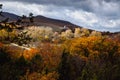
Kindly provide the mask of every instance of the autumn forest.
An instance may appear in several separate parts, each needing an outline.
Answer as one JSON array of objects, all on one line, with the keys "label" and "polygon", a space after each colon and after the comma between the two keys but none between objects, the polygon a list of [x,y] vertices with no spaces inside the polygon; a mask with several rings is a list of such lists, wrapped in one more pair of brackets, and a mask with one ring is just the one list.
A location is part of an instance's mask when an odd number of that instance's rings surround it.
[{"label": "autumn forest", "polygon": [[[28,17],[24,15],[16,21],[9,21],[9,18],[5,18],[5,19],[0,21],[0,80],[119,80],[120,78],[120,33],[102,32],[85,28],[74,26],[76,27],[72,28],[66,26],[55,28],[50,26],[36,25],[35,25],[33,13],[30,13]],[[4,15],[2,11],[0,13],[0,17],[4,17]]]}]

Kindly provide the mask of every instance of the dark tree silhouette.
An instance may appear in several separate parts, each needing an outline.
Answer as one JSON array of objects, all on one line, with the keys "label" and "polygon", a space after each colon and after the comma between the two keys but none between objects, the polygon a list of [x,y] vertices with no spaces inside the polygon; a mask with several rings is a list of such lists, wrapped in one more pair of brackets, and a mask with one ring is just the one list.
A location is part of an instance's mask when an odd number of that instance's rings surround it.
[{"label": "dark tree silhouette", "polygon": [[[3,4],[0,4],[0,9],[2,9]],[[0,11],[0,16],[5,17],[2,15],[2,11]]]},{"label": "dark tree silhouette", "polygon": [[14,38],[14,42],[18,44],[19,45],[28,44],[32,39],[28,34],[27,36],[27,32],[22,32],[18,34],[19,35]]},{"label": "dark tree silhouette", "polygon": [[26,19],[27,17],[24,15],[22,15],[22,19]]},{"label": "dark tree silhouette", "polygon": [[62,55],[62,57],[59,69],[58,68],[59,75],[60,73],[59,80],[71,80],[70,77],[71,76],[70,73],[71,69],[70,68],[70,64],[68,59],[69,55],[70,54],[64,51]]},{"label": "dark tree silhouette", "polygon": [[33,17],[34,19],[33,14],[34,13],[29,13],[29,19],[32,24],[34,22]]},{"label": "dark tree silhouette", "polygon": [[2,9],[3,4],[0,4],[0,9]]}]

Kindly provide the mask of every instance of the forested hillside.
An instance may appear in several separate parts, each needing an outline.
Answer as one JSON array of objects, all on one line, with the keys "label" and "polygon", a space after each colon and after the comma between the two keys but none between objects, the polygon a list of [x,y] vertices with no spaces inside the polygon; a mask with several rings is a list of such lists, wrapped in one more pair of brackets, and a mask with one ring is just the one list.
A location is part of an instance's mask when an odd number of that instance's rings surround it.
[{"label": "forested hillside", "polygon": [[[34,17],[31,13],[27,19],[27,21],[31,24],[29,25],[22,25],[20,24],[24,24],[25,19],[23,18],[19,19],[16,21],[11,21],[9,22],[8,18],[6,19],[1,20],[0,25],[0,80],[119,80],[120,78],[120,33],[100,32],[101,31],[90,30],[86,28],[78,27],[77,26],[73,28],[69,27],[65,27],[61,28],[58,31],[58,26],[54,27],[42,25],[34,25]],[[52,23],[48,21],[47,22],[52,24],[55,26],[52,21]],[[63,25],[62,21],[59,22],[61,23],[63,27]],[[58,23],[54,23],[58,25],[59,21],[58,19]],[[0,12],[1,16],[4,17]],[[55,30],[53,29],[56,28]]]}]

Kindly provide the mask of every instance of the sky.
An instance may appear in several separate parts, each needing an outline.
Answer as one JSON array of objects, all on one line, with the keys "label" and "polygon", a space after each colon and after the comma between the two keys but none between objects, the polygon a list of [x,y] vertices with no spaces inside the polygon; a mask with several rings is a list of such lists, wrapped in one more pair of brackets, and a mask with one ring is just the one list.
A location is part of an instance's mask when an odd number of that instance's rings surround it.
[{"label": "sky", "polygon": [[68,21],[70,22],[86,28],[92,29],[100,31],[105,31],[116,32],[120,31],[120,0],[0,0],[0,4],[3,4],[3,11],[13,13],[21,16],[22,15],[30,15],[28,14],[32,12],[35,15],[33,16],[40,15],[41,15],[52,18],[57,19]]}]

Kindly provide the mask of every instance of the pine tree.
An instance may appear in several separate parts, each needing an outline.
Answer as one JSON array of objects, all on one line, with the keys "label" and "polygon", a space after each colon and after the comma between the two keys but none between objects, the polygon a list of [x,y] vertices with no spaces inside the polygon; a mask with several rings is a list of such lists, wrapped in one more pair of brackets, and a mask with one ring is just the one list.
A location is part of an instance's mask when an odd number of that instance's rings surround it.
[{"label": "pine tree", "polygon": [[59,69],[58,68],[59,75],[60,73],[59,80],[71,80],[70,77],[71,77],[70,72],[71,74],[70,70],[71,72],[70,68],[70,64],[68,59],[69,55],[70,54],[64,51],[62,55],[62,57]]}]

